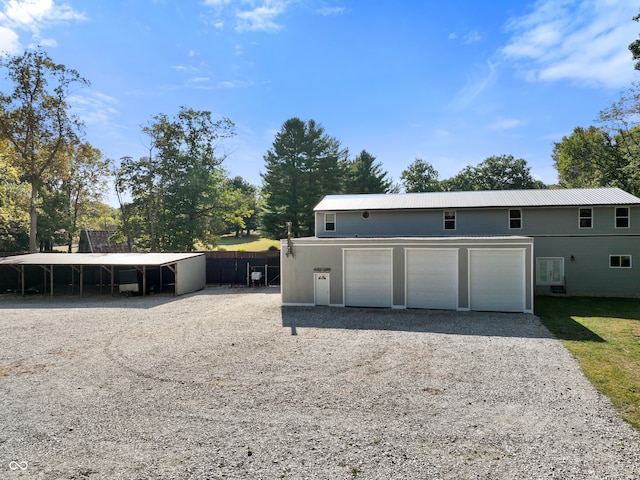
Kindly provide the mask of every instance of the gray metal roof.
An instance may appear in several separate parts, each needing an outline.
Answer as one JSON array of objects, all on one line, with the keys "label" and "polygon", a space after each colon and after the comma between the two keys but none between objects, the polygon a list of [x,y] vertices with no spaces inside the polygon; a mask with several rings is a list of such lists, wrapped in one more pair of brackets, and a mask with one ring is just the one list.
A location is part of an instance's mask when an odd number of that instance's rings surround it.
[{"label": "gray metal roof", "polygon": [[184,259],[191,258],[195,256],[204,255],[204,253],[70,253],[34,253],[0,258],[0,265],[65,265],[63,266],[98,265],[133,266],[163,266],[172,264]]},{"label": "gray metal roof", "polygon": [[440,192],[393,194],[326,195],[315,207],[313,211],[388,210],[417,209],[445,209],[468,208],[533,207],[590,206],[621,205],[640,205],[640,199],[618,188],[593,188],[589,189],[552,189],[449,192]]}]

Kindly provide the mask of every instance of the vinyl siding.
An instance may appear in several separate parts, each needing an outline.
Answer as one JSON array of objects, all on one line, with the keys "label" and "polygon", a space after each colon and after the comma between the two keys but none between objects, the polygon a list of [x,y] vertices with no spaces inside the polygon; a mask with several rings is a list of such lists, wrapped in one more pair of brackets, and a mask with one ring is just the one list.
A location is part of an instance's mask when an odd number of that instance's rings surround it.
[{"label": "vinyl siding", "polygon": [[[344,293],[343,249],[366,248],[374,249],[387,248],[392,249],[393,276],[393,306],[397,308],[405,308],[405,248],[458,248],[458,308],[464,310],[469,308],[468,262],[469,248],[525,248],[527,257],[526,264],[527,273],[526,288],[527,296],[526,307],[530,312],[533,308],[532,285],[533,239],[518,237],[454,238],[360,238],[324,239],[312,237],[308,238],[293,239],[294,256],[281,255],[281,292],[283,305],[312,305],[314,301],[314,271],[321,270],[330,273],[330,305],[344,305]],[[281,247],[284,253],[287,248],[287,241],[283,239]]]},{"label": "vinyl siding", "polygon": [[[640,295],[640,236],[609,236],[587,237],[535,237],[535,257],[564,257],[564,265],[565,283],[567,291],[572,294],[597,295]],[[609,268],[609,256],[614,254],[627,254],[632,255],[632,268]],[[545,293],[549,291],[551,287],[536,285],[536,292]],[[574,260],[570,261],[573,254]]]},{"label": "vinyl siding", "polygon": [[468,209],[456,209],[456,230],[443,230],[443,210],[382,210],[369,212],[368,218],[363,218],[361,211],[345,212],[336,212],[336,230],[331,232],[324,232],[324,212],[316,212],[316,236],[321,238],[338,237],[354,237],[429,236],[519,235],[527,236],[572,235],[588,236],[593,235],[617,235],[640,234],[640,207],[630,207],[630,228],[615,228],[615,206],[593,207],[593,228],[587,229],[579,228],[578,216],[579,207],[548,207],[522,208],[522,229],[509,229],[509,208]]}]

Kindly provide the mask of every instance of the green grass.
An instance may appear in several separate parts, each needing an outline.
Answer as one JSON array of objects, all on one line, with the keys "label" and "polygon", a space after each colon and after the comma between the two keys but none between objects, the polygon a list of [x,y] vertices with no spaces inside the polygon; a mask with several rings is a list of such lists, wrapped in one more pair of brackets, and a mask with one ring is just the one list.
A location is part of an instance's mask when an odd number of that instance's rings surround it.
[{"label": "green grass", "polygon": [[263,238],[257,235],[253,235],[238,237],[232,234],[233,235],[225,235],[221,237],[217,243],[217,249],[231,251],[250,251],[248,252],[264,251],[268,250],[270,246],[274,246],[279,249],[280,247],[280,241]]},{"label": "green grass", "polygon": [[564,345],[576,358],[587,377],[599,391],[608,396],[623,418],[640,431],[640,299],[636,298],[549,297],[541,296],[536,298],[535,312],[544,324]]}]

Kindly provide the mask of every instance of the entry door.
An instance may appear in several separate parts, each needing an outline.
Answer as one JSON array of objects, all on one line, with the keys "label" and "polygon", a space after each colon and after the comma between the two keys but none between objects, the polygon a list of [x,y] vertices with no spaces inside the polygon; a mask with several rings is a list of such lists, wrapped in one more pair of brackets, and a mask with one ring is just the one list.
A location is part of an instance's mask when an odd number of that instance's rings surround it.
[{"label": "entry door", "polygon": [[315,305],[329,305],[329,301],[330,273],[314,273],[314,285]]}]

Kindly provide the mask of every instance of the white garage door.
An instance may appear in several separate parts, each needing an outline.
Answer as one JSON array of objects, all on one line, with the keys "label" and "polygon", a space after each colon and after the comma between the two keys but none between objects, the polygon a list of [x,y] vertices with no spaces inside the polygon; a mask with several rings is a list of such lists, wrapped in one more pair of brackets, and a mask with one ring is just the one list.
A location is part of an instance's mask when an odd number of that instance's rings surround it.
[{"label": "white garage door", "polygon": [[457,309],[458,305],[458,249],[408,249],[405,256],[406,272],[406,308],[443,309]]},{"label": "white garage door", "polygon": [[525,308],[525,251],[521,249],[469,249],[469,257],[470,279],[469,283],[470,297],[470,310],[486,311],[523,312]]},{"label": "white garage door", "polygon": [[344,272],[345,306],[374,307],[392,307],[392,253],[390,249],[344,249]]}]

